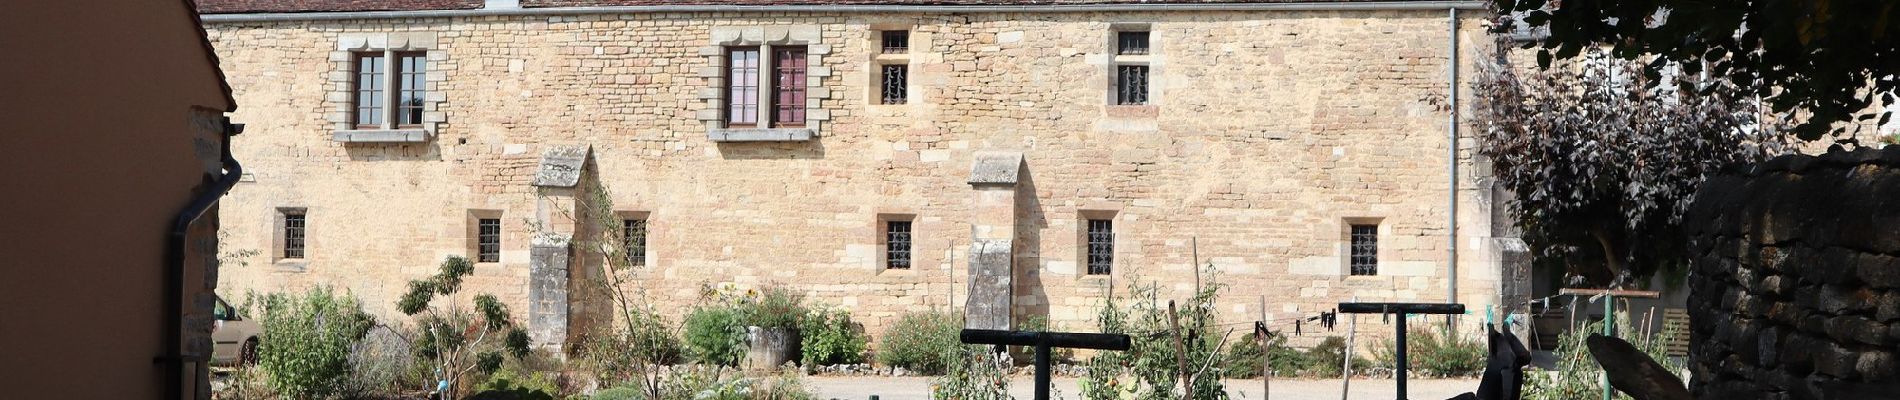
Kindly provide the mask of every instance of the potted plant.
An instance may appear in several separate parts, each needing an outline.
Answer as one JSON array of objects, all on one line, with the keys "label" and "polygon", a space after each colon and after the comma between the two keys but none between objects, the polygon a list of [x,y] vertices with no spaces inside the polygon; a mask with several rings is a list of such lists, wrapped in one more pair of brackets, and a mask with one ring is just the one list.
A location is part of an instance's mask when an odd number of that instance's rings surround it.
[{"label": "potted plant", "polygon": [[803,296],[783,287],[772,285],[751,293],[743,298],[737,308],[742,322],[746,325],[747,352],[745,361],[754,368],[773,369],[799,358],[800,331],[799,326],[808,312],[803,303]]}]

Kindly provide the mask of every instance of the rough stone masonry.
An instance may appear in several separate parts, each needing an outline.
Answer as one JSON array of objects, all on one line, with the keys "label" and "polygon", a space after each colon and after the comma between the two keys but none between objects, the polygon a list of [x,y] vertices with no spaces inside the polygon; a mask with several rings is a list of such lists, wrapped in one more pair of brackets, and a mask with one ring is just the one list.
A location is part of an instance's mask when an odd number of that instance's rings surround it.
[{"label": "rough stone masonry", "polygon": [[[1453,33],[1445,9],[1256,10],[999,12],[742,11],[696,12],[607,7],[582,13],[528,2],[509,14],[306,13],[206,15],[207,29],[242,108],[232,116],[252,128],[232,146],[253,172],[222,206],[227,248],[259,251],[221,274],[224,291],[285,291],[322,283],[350,290],[372,309],[390,316],[405,281],[428,274],[443,257],[477,252],[480,219],[500,220],[498,262],[478,263],[467,292],[488,292],[530,315],[538,343],[558,344],[584,314],[604,314],[609,304],[577,292],[603,265],[589,249],[557,244],[588,228],[571,217],[587,196],[536,177],[585,174],[607,191],[621,218],[645,220],[646,251],[631,279],[655,307],[678,320],[705,285],[787,285],[822,303],[847,309],[875,336],[906,311],[1000,308],[1007,314],[992,327],[1044,316],[1058,329],[1090,331],[1104,297],[1139,282],[1156,283],[1162,296],[1182,297],[1193,290],[1195,255],[1229,287],[1217,311],[1225,320],[1252,321],[1263,313],[1282,320],[1329,310],[1339,301],[1445,301],[1448,262],[1448,109],[1451,39],[1462,41],[1459,72],[1468,76],[1489,38],[1480,11],[1465,12]],[[808,51],[807,125],[799,130],[725,130],[722,111],[728,93],[724,48],[794,42]],[[1498,302],[1499,256],[1484,167],[1460,153],[1458,300],[1477,310]],[[426,62],[418,125],[360,129],[349,118],[361,54],[420,55]],[[1350,224],[1377,225],[1377,275],[1348,276]],[[1091,219],[1112,221],[1113,263],[1110,274],[1088,274],[1086,233]],[[1112,77],[1120,64],[1148,66],[1147,105],[1117,105]],[[1020,172],[1010,187],[972,181],[972,166],[992,151],[1017,155]],[[885,268],[887,221],[911,222],[910,269]],[[303,258],[283,258],[281,213],[294,209],[306,214]],[[907,102],[880,102],[882,65],[908,67]],[[1116,54],[1120,31],[1149,31],[1148,54]],[[884,52],[881,31],[908,30],[908,50]],[[546,156],[579,147],[585,160]],[[226,12],[249,10],[218,1],[200,0]],[[998,260],[976,270],[972,257]],[[998,284],[975,285],[973,272]]]},{"label": "rough stone masonry", "polygon": [[1683,222],[1694,255],[1689,282],[1691,389],[1701,398],[1808,399],[1855,399],[1892,398],[1900,393],[1900,366],[1895,344],[1900,342],[1900,227],[1900,148],[1864,149],[1830,152],[1820,156],[1790,155],[1733,170],[1704,182]]}]

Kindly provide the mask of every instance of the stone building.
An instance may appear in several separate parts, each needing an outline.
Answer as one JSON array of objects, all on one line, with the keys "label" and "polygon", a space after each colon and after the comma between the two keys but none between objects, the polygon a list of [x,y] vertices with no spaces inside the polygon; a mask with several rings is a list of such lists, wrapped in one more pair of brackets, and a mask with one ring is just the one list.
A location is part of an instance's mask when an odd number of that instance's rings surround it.
[{"label": "stone building", "polygon": [[[1475,311],[1499,302],[1501,267],[1490,190],[1455,119],[1475,64],[1492,44],[1481,3],[1428,1],[982,0],[903,1],[817,0],[655,1],[630,0],[352,1],[202,0],[206,26],[243,108],[234,117],[263,133],[237,138],[234,150],[254,167],[223,210],[228,246],[260,252],[222,275],[227,291],[280,291],[324,284],[347,288],[387,316],[406,285],[452,254],[478,261],[471,285],[526,311],[539,343],[559,344],[607,306],[578,290],[599,275],[604,257],[569,241],[626,224],[634,242],[633,278],[653,304],[677,318],[704,286],[781,284],[854,313],[874,336],[904,312],[947,307],[971,310],[971,325],[999,326],[1045,315],[1058,329],[1089,330],[1103,297],[1133,281],[1158,283],[1163,295],[1186,295],[1195,286],[1194,259],[1216,270],[1227,290],[1218,311],[1230,321],[1308,317],[1346,300],[1443,302],[1451,291]],[[571,217],[611,203],[611,216]]]}]

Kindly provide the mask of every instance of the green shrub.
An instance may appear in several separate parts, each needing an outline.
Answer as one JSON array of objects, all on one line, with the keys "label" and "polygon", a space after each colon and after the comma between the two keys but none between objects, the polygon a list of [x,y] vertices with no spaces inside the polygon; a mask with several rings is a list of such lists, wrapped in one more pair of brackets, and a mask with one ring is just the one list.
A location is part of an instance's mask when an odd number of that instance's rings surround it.
[{"label": "green shrub", "polygon": [[[1410,329],[1407,342],[1408,369],[1429,377],[1460,377],[1475,376],[1483,372],[1486,361],[1486,344],[1463,337],[1452,337],[1452,332],[1443,328],[1421,328]],[[1375,362],[1381,367],[1395,368],[1396,341],[1387,338],[1374,351]]]},{"label": "green shrub", "polygon": [[808,312],[807,308],[803,305],[804,297],[782,286],[769,285],[757,291],[748,291],[746,295],[731,304],[739,317],[739,322],[746,326],[756,326],[764,328],[798,328]]},{"label": "green shrub", "polygon": [[669,369],[662,379],[663,389],[655,400],[810,400],[814,397],[804,385],[797,370],[787,369],[777,375],[749,377],[726,373],[734,370],[718,366],[696,365],[682,365]]},{"label": "green shrub", "polygon": [[[1600,398],[1603,390],[1599,380],[1602,369],[1589,352],[1584,340],[1593,333],[1600,333],[1604,325],[1600,322],[1590,322],[1559,336],[1558,347],[1553,353],[1556,358],[1556,371],[1529,370],[1524,384],[1523,398],[1527,400],[1559,400]],[[1675,329],[1669,329],[1647,338],[1627,336],[1623,338],[1681,378],[1685,367],[1667,356],[1666,344],[1682,333]],[[1618,332],[1633,332],[1625,315],[1618,315]],[[1616,399],[1631,399],[1626,395],[1617,391]]]},{"label": "green shrub", "polygon": [[349,388],[351,348],[363,337],[374,322],[361,308],[358,302],[347,294],[338,297],[327,287],[319,286],[299,297],[273,293],[264,299],[263,332],[258,351],[259,365],[268,372],[268,382],[275,391],[285,398],[321,398],[342,395]]},{"label": "green shrub", "polygon": [[360,394],[380,393],[385,394],[424,387],[429,372],[425,363],[417,363],[412,347],[404,335],[387,326],[379,325],[370,329],[366,335],[354,345],[349,357],[353,390]]},{"label": "green shrub", "polygon": [[637,392],[650,384],[644,377],[658,374],[660,366],[677,364],[682,361],[685,352],[676,332],[662,316],[643,310],[630,310],[628,316],[632,320],[583,336],[575,349],[576,357],[585,369],[591,371],[602,386],[613,387],[628,385]]},{"label": "green shrub", "polygon": [[[1224,287],[1209,275],[1203,288],[1177,307],[1173,302],[1159,299],[1156,284],[1135,282],[1129,283],[1128,299],[1110,297],[1098,315],[1102,332],[1131,334],[1132,343],[1129,350],[1100,352],[1089,360],[1087,373],[1079,384],[1083,398],[1096,400],[1129,398],[1156,399],[1181,397],[1182,382],[1181,359],[1196,373],[1201,365],[1223,365],[1222,337],[1226,330],[1218,328],[1213,312],[1216,296]],[[1210,371],[1193,379],[1191,399],[1227,400],[1219,369]],[[1176,336],[1169,334],[1176,326],[1188,334],[1177,348]]]},{"label": "green shrub", "polygon": [[[1344,361],[1345,340],[1339,337],[1328,337],[1313,348],[1302,350],[1285,345],[1285,336],[1275,336],[1269,342],[1274,377],[1338,378]],[[1227,354],[1227,366],[1222,375],[1231,378],[1256,378],[1260,375],[1262,357],[1257,336],[1248,335],[1245,339],[1232,343]],[[1362,372],[1370,367],[1370,362],[1355,356],[1354,369]]]},{"label": "green shrub", "polygon": [[435,379],[446,384],[445,397],[455,397],[466,390],[470,372],[480,375],[490,374],[500,368],[507,355],[519,360],[529,354],[527,332],[513,323],[507,307],[491,294],[478,294],[473,297],[474,313],[465,312],[461,307],[438,308],[431,304],[439,297],[451,302],[460,291],[462,280],[473,273],[473,265],[463,257],[449,256],[441,263],[437,274],[424,279],[409,281],[408,290],[397,303],[401,312],[416,318],[419,331],[413,347],[413,353],[428,360],[436,373]]},{"label": "green shrub", "polygon": [[684,319],[683,326],[686,345],[689,355],[695,360],[712,365],[735,366],[744,356],[746,349],[746,331],[737,312],[731,308],[722,306],[697,307]]},{"label": "green shrub", "polygon": [[932,399],[955,400],[1010,400],[1008,389],[1010,380],[1007,372],[1009,368],[1009,360],[993,350],[992,346],[968,345],[959,345],[946,356],[952,361],[947,363],[946,372],[943,376],[931,379]]},{"label": "green shrub", "polygon": [[852,364],[862,362],[867,343],[867,339],[858,325],[851,320],[849,311],[835,309],[813,312],[806,318],[800,329],[801,339],[801,362],[807,366],[846,364]]},{"label": "green shrub", "polygon": [[623,386],[602,390],[597,392],[590,398],[593,400],[645,400],[646,396],[640,389],[632,387]]},{"label": "green shrub", "polygon": [[963,323],[959,315],[934,311],[908,313],[901,318],[898,323],[887,329],[877,352],[878,361],[883,365],[903,368],[925,374],[940,374],[946,371],[947,364],[961,346],[958,335]]}]

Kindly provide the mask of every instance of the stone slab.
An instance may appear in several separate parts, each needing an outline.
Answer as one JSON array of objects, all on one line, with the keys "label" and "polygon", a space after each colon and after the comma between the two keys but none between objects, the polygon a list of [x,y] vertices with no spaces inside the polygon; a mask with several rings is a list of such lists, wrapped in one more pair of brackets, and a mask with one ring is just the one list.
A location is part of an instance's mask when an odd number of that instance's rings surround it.
[{"label": "stone slab", "polygon": [[1011,330],[1013,325],[1011,316],[1013,289],[1012,241],[1005,239],[977,239],[970,245],[968,298],[965,308],[965,328],[980,329]]},{"label": "stone slab", "polygon": [[981,151],[974,154],[968,183],[973,185],[980,184],[992,184],[1015,185],[1019,180],[1024,159],[1022,153],[1010,151]]},{"label": "stone slab", "polygon": [[804,128],[714,128],[708,130],[708,140],[715,142],[785,142],[808,141],[814,137],[813,130]]},{"label": "stone slab", "polygon": [[543,153],[538,170],[531,185],[541,187],[554,187],[571,188],[578,184],[586,160],[591,150],[591,146],[584,145],[580,146],[566,146],[550,148]]},{"label": "stone slab", "polygon": [[569,246],[564,243],[560,244],[536,243],[530,251],[529,308],[529,334],[533,347],[559,348],[566,343],[568,326],[568,299],[569,295],[568,280]]},{"label": "stone slab", "polygon": [[333,131],[332,138],[333,142],[350,143],[420,143],[428,141],[429,134],[423,129],[407,129],[379,130],[343,130]]}]

